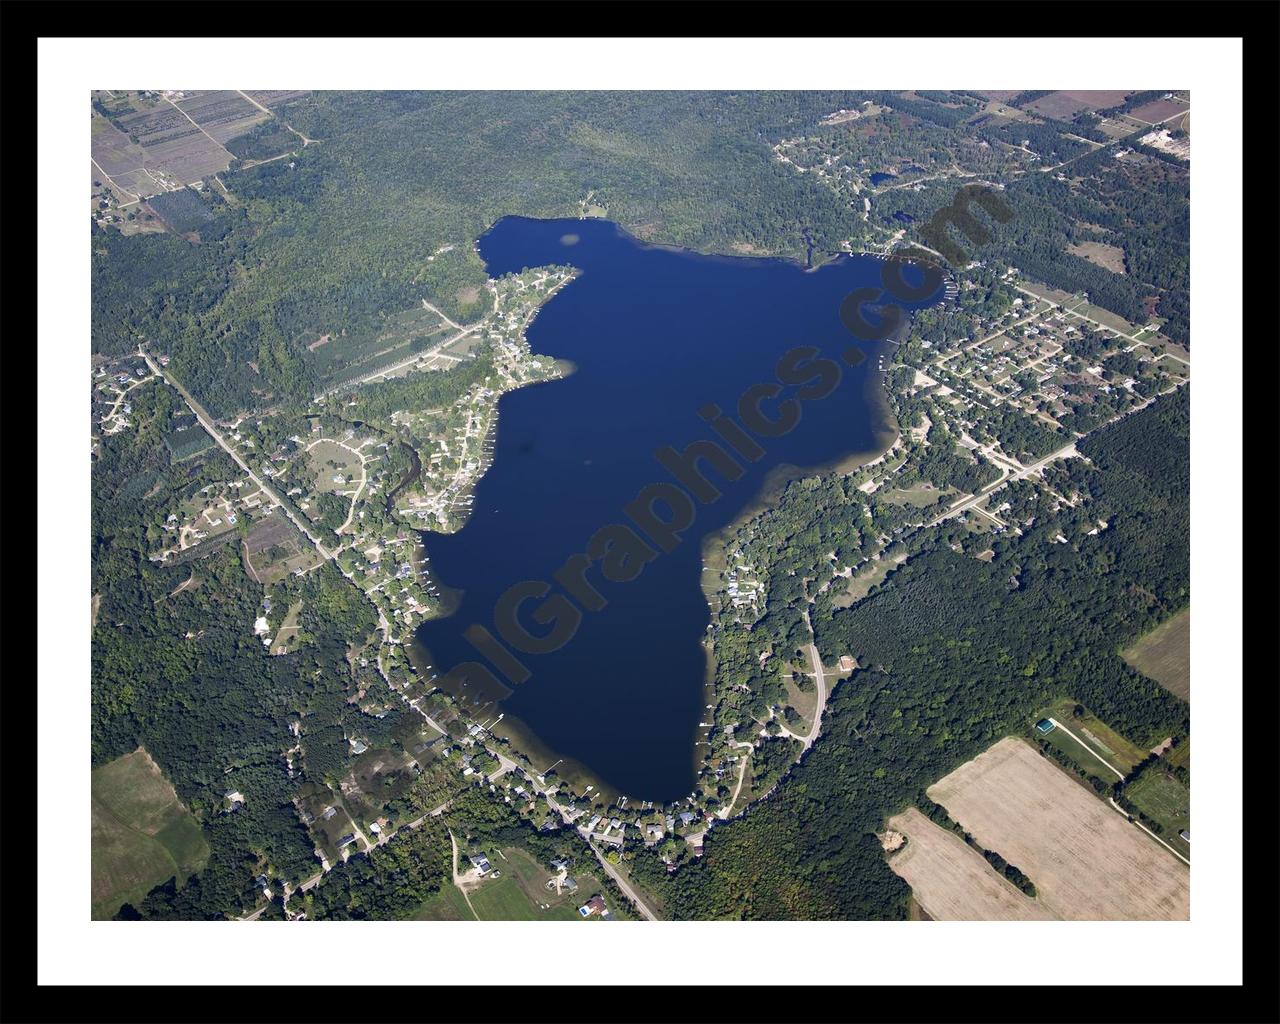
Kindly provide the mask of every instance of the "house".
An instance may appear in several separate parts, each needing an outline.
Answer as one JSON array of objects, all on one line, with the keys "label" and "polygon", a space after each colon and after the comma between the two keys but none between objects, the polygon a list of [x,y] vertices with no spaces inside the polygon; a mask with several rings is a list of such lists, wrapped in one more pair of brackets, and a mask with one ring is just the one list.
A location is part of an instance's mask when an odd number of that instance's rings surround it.
[{"label": "house", "polygon": [[1185,829],[1184,830],[1180,830],[1178,834],[1180,838],[1189,844],[1190,841],[1189,830]]},{"label": "house", "polygon": [[596,913],[603,915],[608,912],[602,897],[598,894],[594,896],[583,905],[578,908],[578,912],[584,919]]},{"label": "house", "polygon": [[491,870],[491,865],[486,856],[482,853],[469,858],[470,862],[476,870],[478,875],[482,877]]},{"label": "house", "polygon": [[1047,734],[1052,731],[1056,727],[1056,723],[1049,719],[1045,718],[1038,721],[1035,727],[1037,731],[1043,734]]},{"label": "house", "polygon": [[679,816],[681,823],[687,826],[696,821],[696,816],[692,813],[687,811],[685,812],[681,812]]},{"label": "house", "polygon": [[566,876],[560,883],[560,887],[561,891],[571,893],[576,892],[579,887],[575,879]]},{"label": "house", "polygon": [[331,819],[337,813],[336,808],[332,806],[328,806],[320,816],[325,820]]},{"label": "house", "polygon": [[353,833],[349,833],[340,839],[339,844],[339,849],[342,849],[356,841],[356,837]]}]

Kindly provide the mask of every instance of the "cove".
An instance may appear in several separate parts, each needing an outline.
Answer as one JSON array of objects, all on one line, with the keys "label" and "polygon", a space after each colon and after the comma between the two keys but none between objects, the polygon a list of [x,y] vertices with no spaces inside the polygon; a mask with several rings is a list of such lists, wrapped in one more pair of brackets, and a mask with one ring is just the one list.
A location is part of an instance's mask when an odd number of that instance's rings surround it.
[{"label": "cove", "polygon": [[[607,603],[599,611],[585,610],[573,639],[551,653],[516,654],[532,674],[496,706],[470,705],[467,712],[480,721],[504,714],[504,731],[526,750],[533,739],[535,768],[543,771],[557,758],[579,767],[601,786],[640,800],[669,801],[688,796],[695,781],[700,722],[707,722],[705,637],[711,616],[701,586],[703,541],[739,517],[781,480],[885,448],[897,431],[881,387],[882,365],[889,366],[892,343],[860,344],[840,322],[840,304],[854,289],[882,287],[880,259],[845,255],[812,270],[785,260],[706,255],[642,243],[609,221],[502,218],[478,242],[490,277],[547,265],[572,265],[580,273],[539,312],[527,334],[534,353],[574,363],[570,376],[506,393],[499,401],[492,467],[476,486],[471,518],[455,535],[425,535],[435,578],[455,593],[452,615],[421,624],[416,655],[442,676],[452,665],[485,661],[462,633],[477,623],[496,635],[495,607],[505,591],[524,581],[546,581],[558,595],[554,573],[604,525],[628,522],[623,510],[647,484],[677,482],[654,454],[668,444],[680,452],[699,439],[719,440],[704,417],[712,403],[736,419],[739,399],[751,386],[775,381],[775,368],[788,349],[810,345],[841,366],[840,382],[827,397],[803,403],[800,421],[785,436],[756,438],[764,452],[755,462],[736,457],[743,474],[734,481],[701,464],[721,496],[696,506],[696,516],[672,551],[660,551],[633,580],[610,583],[594,565],[586,577]],[[535,621],[539,600],[525,603],[520,622],[534,635],[546,634],[553,623]],[[799,387],[789,383],[764,405],[771,417]],[[856,342],[867,356],[855,367],[840,357]],[[940,293],[921,303],[900,303],[907,311],[938,300]],[[450,691],[467,705],[470,694]]]}]

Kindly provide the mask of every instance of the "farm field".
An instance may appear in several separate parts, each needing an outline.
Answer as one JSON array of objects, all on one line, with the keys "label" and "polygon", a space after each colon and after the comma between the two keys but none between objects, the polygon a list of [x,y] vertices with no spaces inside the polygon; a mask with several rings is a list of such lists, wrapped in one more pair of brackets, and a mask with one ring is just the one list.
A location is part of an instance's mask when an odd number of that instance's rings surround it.
[{"label": "farm field", "polygon": [[1190,701],[1190,609],[1188,608],[1172,617],[1122,651],[1121,656],[1135,669],[1184,699]]},{"label": "farm field", "polygon": [[1190,860],[1190,844],[1178,834],[1184,830],[1190,831],[1190,793],[1187,785],[1153,765],[1135,781],[1125,787],[1124,796],[1145,815],[1162,826],[1158,834],[1168,844]]},{"label": "farm field", "polygon": [[889,856],[888,866],[910,885],[915,900],[930,918],[937,920],[1049,920],[1054,918],[1038,901],[1027,896],[996,872],[979,853],[958,836],[930,820],[914,806],[888,820],[888,827],[907,836],[906,846]]},{"label": "farm field", "polygon": [[180,884],[203,867],[210,853],[199,824],[179,801],[174,789],[142,747],[91,772],[91,838],[92,918],[109,919],[125,902],[138,902],[154,887],[175,876]]},{"label": "farm field", "polygon": [[219,90],[206,92],[194,92],[176,103],[199,127],[220,145],[246,132],[258,124],[272,118],[234,90]]},{"label": "farm field", "polygon": [[1157,100],[1130,111],[1129,116],[1137,120],[1153,124],[1161,122],[1179,112],[1187,110],[1187,104],[1176,100]]},{"label": "farm field", "polygon": [[1026,109],[1056,120],[1067,121],[1082,111],[1102,109],[1115,106],[1122,102],[1127,93],[1125,90],[1059,90],[1025,105]]},{"label": "farm field", "polygon": [[1041,904],[1056,917],[1072,920],[1185,920],[1189,918],[1189,872],[1185,865],[1109,806],[1086,791],[1026,742],[1009,736],[928,788],[927,795],[939,804],[983,846],[1016,865],[1035,883]]}]

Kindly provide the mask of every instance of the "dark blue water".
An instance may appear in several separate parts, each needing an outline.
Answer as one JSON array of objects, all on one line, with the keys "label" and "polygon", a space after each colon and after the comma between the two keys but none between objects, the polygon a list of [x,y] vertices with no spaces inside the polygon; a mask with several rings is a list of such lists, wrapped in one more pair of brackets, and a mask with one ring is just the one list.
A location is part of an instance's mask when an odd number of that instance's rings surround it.
[{"label": "dark blue water", "polygon": [[883,172],[873,172],[870,176],[870,182],[874,185],[878,185],[896,178],[895,174]]},{"label": "dark blue water", "polygon": [[[469,661],[487,664],[461,632],[477,622],[496,635],[495,604],[504,591],[523,580],[551,583],[547,600],[566,591],[551,575],[607,524],[632,524],[622,510],[647,484],[674,480],[654,456],[657,448],[716,438],[698,411],[713,402],[738,421],[738,399],[751,385],[775,382],[775,366],[790,347],[812,345],[841,369],[839,383],[827,397],[799,399],[800,421],[785,437],[756,437],[765,454],[755,463],[734,455],[745,474],[734,483],[703,469],[723,496],[696,505],[696,518],[670,552],[658,552],[635,579],[610,583],[595,564],[586,577],[608,604],[600,611],[585,610],[573,638],[552,653],[515,653],[532,677],[514,685],[499,709],[522,722],[556,757],[574,758],[605,784],[636,799],[675,800],[692,790],[698,723],[706,720],[704,639],[710,614],[700,586],[702,539],[739,515],[786,466],[813,467],[882,447],[893,433],[876,370],[879,347],[853,339],[837,313],[852,289],[879,285],[882,262],[868,257],[842,257],[813,271],[779,260],[707,256],[642,244],[607,221],[502,219],[479,242],[490,276],[551,264],[572,264],[582,272],[541,310],[527,335],[535,353],[571,360],[578,369],[567,378],[509,392],[500,401],[493,465],[477,486],[471,520],[458,534],[425,536],[437,580],[464,592],[453,616],[424,623],[417,636],[436,673]],[[465,672],[467,686],[445,685],[484,718],[486,689]],[[530,634],[545,635],[559,620],[535,621],[542,598],[526,603],[519,619]],[[762,407],[770,418],[798,389],[791,383]],[[855,343],[868,355],[855,369],[840,358]],[[562,621],[579,599],[552,608]]]}]

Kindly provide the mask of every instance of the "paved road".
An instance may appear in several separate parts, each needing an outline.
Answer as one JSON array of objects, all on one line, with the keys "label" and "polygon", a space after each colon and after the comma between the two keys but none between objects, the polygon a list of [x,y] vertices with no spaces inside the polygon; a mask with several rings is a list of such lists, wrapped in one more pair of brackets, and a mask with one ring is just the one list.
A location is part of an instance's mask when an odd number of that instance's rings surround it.
[{"label": "paved road", "polygon": [[256,474],[232,446],[228,444],[213,424],[212,418],[178,382],[163,370],[141,346],[139,351],[153,372],[175,388],[201,425],[214,440],[259,487],[281,508],[284,513],[310,540],[324,559],[329,560],[334,556],[324,548],[320,541],[301,520],[292,513],[281,497]]}]

